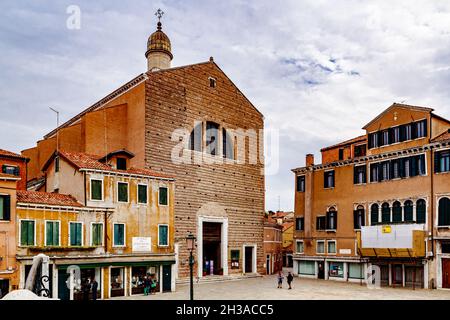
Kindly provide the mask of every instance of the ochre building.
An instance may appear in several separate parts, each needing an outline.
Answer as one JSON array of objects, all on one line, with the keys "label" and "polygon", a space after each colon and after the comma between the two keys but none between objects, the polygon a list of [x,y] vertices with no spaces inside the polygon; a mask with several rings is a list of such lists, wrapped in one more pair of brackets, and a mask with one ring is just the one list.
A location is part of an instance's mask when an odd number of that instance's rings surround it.
[{"label": "ochre building", "polygon": [[322,154],[322,164],[315,164],[313,155],[306,155],[306,166],[294,169],[296,182],[295,205],[296,229],[294,233],[295,248],[294,253],[294,270],[299,276],[342,281],[366,282],[369,274],[376,273],[369,278],[372,283],[389,286],[433,288],[450,288],[450,140],[449,121],[433,113],[433,109],[394,103],[364,127],[364,135],[321,150]]}]

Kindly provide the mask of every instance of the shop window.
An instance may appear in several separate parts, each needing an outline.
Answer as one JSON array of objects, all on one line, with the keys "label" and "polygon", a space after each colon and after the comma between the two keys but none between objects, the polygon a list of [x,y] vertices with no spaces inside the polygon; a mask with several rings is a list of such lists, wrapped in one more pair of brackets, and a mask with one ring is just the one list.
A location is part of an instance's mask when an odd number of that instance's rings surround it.
[{"label": "shop window", "polygon": [[324,172],[324,188],[333,188],[335,185],[335,179],[334,170],[332,171],[328,171]]},{"label": "shop window", "polygon": [[111,268],[111,297],[124,296],[124,268]]},{"label": "shop window", "polygon": [[343,278],[344,276],[344,263],[342,262],[329,262],[329,275],[330,277],[334,277]]},{"label": "shop window", "polygon": [[302,275],[315,275],[315,261],[299,261],[298,266],[298,273]]},{"label": "shop window", "polygon": [[70,222],[69,225],[69,230],[70,236],[69,234],[70,242],[70,246],[82,246],[83,244],[83,224],[81,223],[74,222]]},{"label": "shop window", "polygon": [[142,184],[138,185],[138,203],[141,204],[147,204],[148,200],[147,197],[148,197],[147,193],[148,195],[147,189],[148,189],[147,185],[140,185]]},{"label": "shop window", "polygon": [[364,266],[363,264],[355,263],[348,263],[348,277],[351,279],[364,279]]},{"label": "shop window", "polygon": [[321,241],[317,240],[316,243],[316,253],[319,254],[324,254],[325,252],[325,241]]},{"label": "shop window", "polygon": [[99,223],[93,223],[92,226],[92,233],[91,238],[92,236],[91,245],[94,246],[102,246],[103,244],[103,224]]},{"label": "shop window", "polygon": [[296,253],[302,254],[303,252],[304,254],[304,245],[303,241],[296,241]]},{"label": "shop window", "polygon": [[318,216],[316,219],[316,230],[326,230],[326,216]]},{"label": "shop window", "polygon": [[102,201],[103,199],[103,180],[92,179],[90,182],[91,192],[91,200],[95,200]]},{"label": "shop window", "polygon": [[385,203],[382,204],[382,223],[387,223],[391,222],[391,210],[389,204],[385,202]]},{"label": "shop window", "polygon": [[60,222],[56,221],[46,221],[46,226],[45,224],[46,232],[46,241],[45,245],[48,246],[59,246],[60,244],[60,233],[59,235],[60,229]]},{"label": "shop window", "polygon": [[118,182],[117,186],[118,198],[118,202],[128,202],[128,183],[120,182]]},{"label": "shop window", "polygon": [[169,244],[169,236],[168,234],[169,230],[168,225],[159,225],[158,228],[158,245],[162,247],[170,245]]},{"label": "shop window", "polygon": [[10,205],[11,201],[11,199],[10,195],[0,195],[0,221],[10,221],[11,211]]},{"label": "shop window", "polygon": [[35,244],[35,221],[27,220],[22,220],[20,224],[20,242],[21,246],[34,246]]},{"label": "shop window", "polygon": [[365,211],[363,206],[361,205],[360,204],[354,212],[354,229],[357,230],[361,229],[361,227],[365,225]]},{"label": "shop window", "polygon": [[240,257],[240,250],[231,250],[230,254],[231,256],[231,269],[239,269]]},{"label": "shop window", "polygon": [[372,204],[371,207],[371,225],[374,225],[379,223],[379,205],[377,204]]},{"label": "shop window", "polygon": [[304,231],[304,217],[298,217],[300,218],[296,218],[296,230],[299,231]]},{"label": "shop window", "polygon": [[413,202],[410,200],[406,200],[404,204],[404,221],[407,222],[412,222],[413,220]]},{"label": "shop window", "polygon": [[160,187],[159,190],[158,198],[159,200],[159,205],[167,206],[168,204],[168,188],[166,187]]},{"label": "shop window", "polygon": [[148,273],[148,268],[144,266],[133,266],[132,269],[131,287],[132,293],[133,295],[138,294],[142,294],[146,291],[144,291],[145,287],[145,282],[146,278],[149,274]]},{"label": "shop window", "polygon": [[438,208],[439,206],[438,213],[438,226],[450,226],[450,199],[446,197],[439,199]]},{"label": "shop window", "polygon": [[297,176],[297,192],[305,192],[305,176],[303,175],[301,176]]},{"label": "shop window", "polygon": [[420,224],[425,223],[426,219],[426,204],[425,200],[421,199],[419,199],[416,203],[416,222]]},{"label": "shop window", "polygon": [[125,246],[125,224],[114,224],[114,241],[113,245],[116,246]]},{"label": "shop window", "polygon": [[327,241],[327,253],[330,254],[336,254],[336,241]]},{"label": "shop window", "polygon": [[392,221],[395,222],[402,222],[402,209],[401,204],[399,201],[395,201],[393,204],[393,209],[392,207],[393,213],[393,217]]}]

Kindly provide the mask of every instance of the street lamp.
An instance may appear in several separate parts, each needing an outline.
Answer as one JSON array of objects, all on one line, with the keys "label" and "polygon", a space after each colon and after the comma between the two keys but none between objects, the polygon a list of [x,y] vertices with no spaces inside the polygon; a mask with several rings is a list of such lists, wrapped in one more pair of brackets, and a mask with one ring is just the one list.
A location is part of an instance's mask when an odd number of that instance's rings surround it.
[{"label": "street lamp", "polygon": [[187,248],[190,252],[189,262],[190,270],[190,300],[193,301],[193,270],[194,262],[193,251],[195,247],[195,240],[196,240],[195,236],[191,233],[189,233],[189,234],[186,238]]}]

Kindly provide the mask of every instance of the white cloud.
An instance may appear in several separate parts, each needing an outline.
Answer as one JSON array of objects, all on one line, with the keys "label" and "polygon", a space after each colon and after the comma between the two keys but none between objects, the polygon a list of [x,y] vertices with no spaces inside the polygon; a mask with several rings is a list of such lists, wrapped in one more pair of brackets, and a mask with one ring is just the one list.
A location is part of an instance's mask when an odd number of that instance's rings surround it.
[{"label": "white cloud", "polygon": [[171,39],[175,58],[173,64],[182,65],[205,61],[211,56],[265,115],[268,125],[279,128],[282,136],[280,174],[267,178],[267,209],[277,209],[280,194],[282,209],[293,209],[293,175],[289,169],[304,165],[304,154],[313,152],[320,161],[319,148],[362,134],[361,127],[394,101],[405,101],[410,104],[432,106],[438,114],[450,118],[450,3],[428,1],[378,1],[286,1],[277,5],[272,1],[164,1],[152,2],[135,0],[131,2],[111,1],[77,1],[82,11],[82,27],[80,31],[70,31],[65,28],[66,8],[72,1],[41,1],[39,7],[30,1],[26,2],[7,1],[0,15],[0,49],[2,53],[0,85],[1,102],[0,147],[17,151],[32,145],[53,127],[54,115],[48,111],[48,106],[58,107],[67,119],[146,69],[144,55],[147,37],[155,28],[155,19],[152,13],[159,7],[164,9],[163,27]]}]

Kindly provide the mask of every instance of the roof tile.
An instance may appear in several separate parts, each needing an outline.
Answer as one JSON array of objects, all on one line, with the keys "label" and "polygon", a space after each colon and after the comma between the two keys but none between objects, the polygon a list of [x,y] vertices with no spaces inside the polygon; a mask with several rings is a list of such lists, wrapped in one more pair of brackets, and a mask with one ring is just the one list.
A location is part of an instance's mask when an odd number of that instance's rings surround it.
[{"label": "roof tile", "polygon": [[27,203],[34,204],[39,204],[59,206],[82,207],[84,206],[76,200],[73,196],[69,195],[54,193],[43,192],[29,191],[17,191],[17,202]]}]

